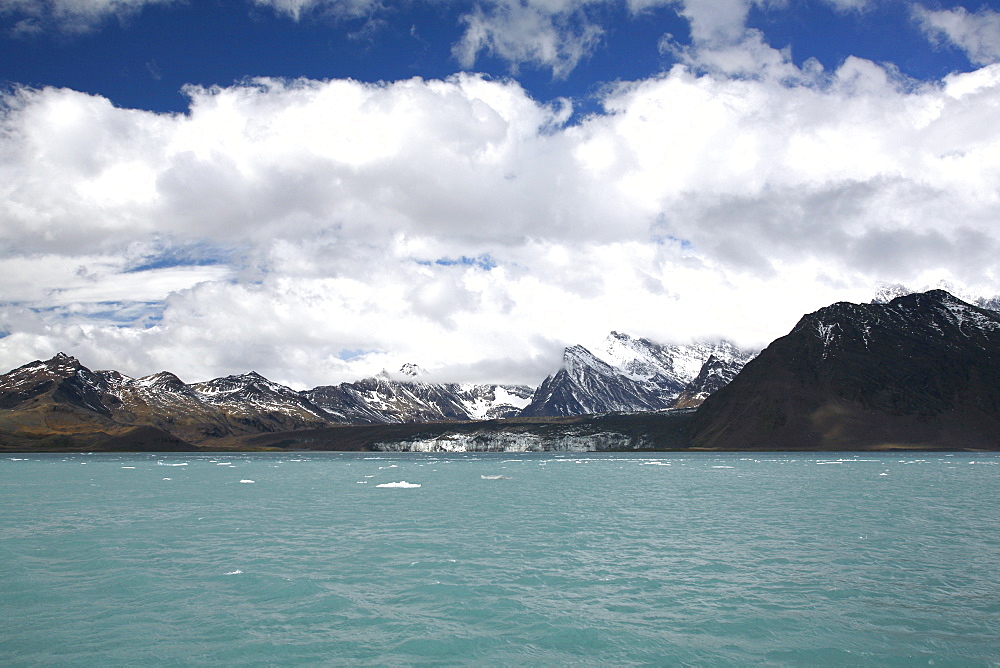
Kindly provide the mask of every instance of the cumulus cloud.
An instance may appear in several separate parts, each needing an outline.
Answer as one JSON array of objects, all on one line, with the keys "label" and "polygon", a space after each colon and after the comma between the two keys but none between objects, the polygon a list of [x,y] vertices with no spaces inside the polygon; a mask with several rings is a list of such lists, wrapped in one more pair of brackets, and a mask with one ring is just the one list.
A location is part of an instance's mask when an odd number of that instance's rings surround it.
[{"label": "cumulus cloud", "polygon": [[953,9],[933,10],[920,5],[914,5],[914,16],[926,35],[933,41],[937,43],[945,42],[955,46],[966,54],[970,62],[980,65],[986,65],[1000,61],[1000,12],[985,8],[975,12],[970,12],[963,7],[957,7]]},{"label": "cumulus cloud", "polygon": [[414,79],[390,83],[262,79],[224,88],[190,88],[187,114],[160,114],[115,107],[103,98],[63,89],[19,89],[5,95],[0,128],[0,356],[8,368],[62,349],[80,355],[86,363],[141,374],[168,368],[191,380],[253,369],[296,387],[351,380],[416,361],[438,379],[537,382],[556,367],[564,344],[592,342],[614,329],[663,341],[723,335],[760,345],[787,331],[802,313],[844,298],[867,299],[879,281],[929,285],[945,278],[972,290],[997,284],[1000,202],[1000,64],[919,86],[870,61],[851,58],[834,72],[804,69],[789,77],[732,78],[679,65],[658,76],[608,88],[603,110],[571,124],[569,103],[540,104],[516,83],[464,74],[441,80]]}]

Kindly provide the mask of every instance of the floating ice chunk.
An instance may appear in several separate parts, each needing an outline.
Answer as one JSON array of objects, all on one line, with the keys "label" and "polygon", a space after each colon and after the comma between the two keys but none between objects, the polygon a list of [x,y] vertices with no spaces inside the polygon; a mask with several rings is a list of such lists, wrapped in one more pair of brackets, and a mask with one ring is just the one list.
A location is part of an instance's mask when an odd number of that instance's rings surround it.
[{"label": "floating ice chunk", "polygon": [[384,483],[376,485],[376,487],[383,488],[418,488],[422,486],[419,484],[410,483],[406,481],[400,481],[398,482],[394,482]]},{"label": "floating ice chunk", "polygon": [[242,479],[238,482],[243,483],[252,483],[256,482],[254,480],[246,479]]}]

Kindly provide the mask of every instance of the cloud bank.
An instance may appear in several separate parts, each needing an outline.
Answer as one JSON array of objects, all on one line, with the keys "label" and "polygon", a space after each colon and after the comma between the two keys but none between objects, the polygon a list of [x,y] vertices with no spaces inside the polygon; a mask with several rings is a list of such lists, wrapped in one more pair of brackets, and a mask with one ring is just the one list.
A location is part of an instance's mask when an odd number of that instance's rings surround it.
[{"label": "cloud bank", "polygon": [[1000,65],[917,85],[872,62],[850,58],[837,71],[796,70],[795,77],[734,78],[681,65],[651,79],[617,84],[604,92],[602,112],[571,123],[569,103],[539,104],[515,82],[462,73],[445,80],[413,79],[391,83],[262,79],[226,88],[189,88],[189,113],[173,115],[118,108],[103,98],[64,89],[19,89],[5,96],[0,138],[0,327],[0,361],[9,367],[66,348],[96,366],[112,366],[139,374],[168,368],[191,380],[251,369],[298,387],[355,379],[411,361],[446,379],[537,382],[553,368],[565,343],[593,341],[613,328],[666,341],[725,334],[747,344],[762,344],[788,330],[802,313],[849,296],[864,300],[879,281],[921,284],[944,278],[974,289],[997,285],[1000,205]]},{"label": "cloud bank", "polygon": [[[596,113],[580,117],[569,100],[537,102],[516,81],[463,72],[443,80],[412,79],[387,83],[257,79],[226,87],[189,87],[187,113],[165,114],[116,107],[105,98],[66,89],[12,88],[0,100],[0,362],[9,368],[65,349],[94,367],[114,367],[137,375],[169,369],[192,381],[252,369],[299,388],[360,378],[413,361],[430,370],[432,379],[537,383],[558,365],[563,345],[592,343],[613,329],[666,342],[723,335],[758,346],[788,331],[801,314],[840,299],[867,300],[880,282],[925,285],[946,280],[971,292],[996,293],[1000,252],[1000,72],[992,11],[931,10],[915,5],[912,17],[929,38],[961,49],[982,68],[930,82],[909,81],[891,66],[851,57],[829,71],[814,60],[799,65],[746,24],[751,0],[633,0],[624,6],[634,16],[668,5],[690,22],[689,40],[664,34],[659,47],[676,65],[649,78],[605,85]],[[462,9],[463,36],[452,48],[457,61],[470,68],[485,55],[567,76],[601,44],[606,0],[490,0]],[[126,19],[154,0],[12,0],[0,10],[20,17],[19,30],[92,31],[110,18]],[[365,18],[389,10],[369,0],[253,0],[292,20]],[[837,11],[864,11],[865,2],[831,0]]]}]

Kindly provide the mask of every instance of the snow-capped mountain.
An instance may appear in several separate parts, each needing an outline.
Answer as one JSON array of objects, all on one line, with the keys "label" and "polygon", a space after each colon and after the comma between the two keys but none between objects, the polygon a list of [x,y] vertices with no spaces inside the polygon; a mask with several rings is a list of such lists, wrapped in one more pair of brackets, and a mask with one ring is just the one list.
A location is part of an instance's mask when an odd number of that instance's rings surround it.
[{"label": "snow-capped mountain", "polygon": [[[0,377],[0,407],[10,410],[0,418],[0,442],[5,431],[29,438],[52,430],[73,435],[115,435],[139,426],[156,429],[143,435],[166,441],[168,434],[184,442],[200,443],[208,439],[324,427],[333,424],[362,424],[477,420],[516,415],[529,401],[533,390],[527,386],[505,385],[438,384],[390,380],[385,376],[300,392],[271,381],[255,372],[186,385],[173,373],[165,372],[135,379],[116,371],[91,371],[73,357],[61,353],[49,360],[30,363]],[[400,373],[416,370],[415,365],[408,365]]]},{"label": "snow-capped mountain", "polygon": [[1000,313],[969,304],[940,289],[895,298],[885,304],[838,303],[804,316],[789,334],[774,341],[742,370],[733,381],[707,399],[695,414],[692,432],[698,446],[728,448],[942,447],[1000,447]]},{"label": "snow-capped mountain", "polygon": [[146,424],[169,431],[187,439],[226,436],[237,432],[223,413],[215,407],[207,404],[197,392],[175,375],[166,371],[136,379],[114,371],[96,371],[95,374],[103,380],[101,401],[110,411],[116,421],[125,424]]},{"label": "snow-capped mountain", "polygon": [[705,362],[697,375],[672,402],[672,408],[695,408],[699,406],[711,395],[732,381],[745,365],[746,360],[721,358],[713,354]]},{"label": "snow-capped mountain", "polygon": [[[491,419],[516,415],[529,401],[533,390],[527,386],[513,385],[466,384],[450,383],[440,384],[391,380],[386,373],[376,377],[335,386],[321,386],[304,393],[307,398],[342,423],[385,423]],[[405,374],[412,365],[407,365],[400,372]]]},{"label": "snow-capped mountain", "polygon": [[30,409],[39,408],[51,402],[56,402],[65,406],[67,413],[77,410],[88,411],[107,418],[111,418],[111,412],[103,403],[101,398],[106,388],[102,377],[86,368],[75,358],[61,353],[46,361],[36,361],[15,369],[0,377],[0,408],[12,409],[25,407]]},{"label": "snow-capped mountain", "polygon": [[941,281],[934,287],[927,286],[917,291],[899,283],[880,285],[871,301],[872,304],[886,304],[898,297],[937,290],[945,291],[961,300],[979,307],[995,311],[1000,311],[1000,295],[987,295],[966,293],[946,281]]},{"label": "snow-capped mountain", "polygon": [[658,410],[671,407],[678,396],[699,374],[704,364],[714,356],[716,365],[724,364],[736,372],[754,355],[753,351],[742,350],[728,341],[702,342],[680,345],[661,345],[642,338],[637,339],[617,332],[613,332],[592,352],[580,345],[565,349],[562,368],[545,380],[535,393],[530,404],[521,413],[525,416],[547,416],[574,415],[615,411],[639,411]]},{"label": "snow-capped mountain", "polygon": [[648,384],[636,379],[597,357],[583,346],[571,346],[565,350],[562,368],[545,380],[535,392],[529,405],[521,412],[521,416],[560,416],[619,411],[654,410],[659,407],[656,396],[651,396]]},{"label": "snow-capped mountain", "polygon": [[[136,379],[114,371],[92,371],[65,353],[0,374],[0,449],[76,450],[87,449],[173,450],[226,447],[349,449],[368,448],[518,449],[529,434],[539,448],[673,447],[826,449],[847,448],[1000,448],[1000,312],[975,306],[939,289],[872,304],[838,303],[803,317],[789,334],[774,341],[756,357],[724,341],[669,347],[615,333],[592,352],[578,345],[566,349],[563,366],[534,392],[525,386],[437,384],[380,377],[298,392],[252,372],[189,385],[168,371]],[[576,413],[605,413],[597,416],[469,422],[520,413],[525,416],[566,416]],[[695,411],[659,411],[672,403],[686,408],[704,400]]]},{"label": "snow-capped mountain", "polygon": [[301,393],[269,380],[254,371],[246,374],[234,375],[194,384],[189,386],[204,403],[217,408],[232,421],[254,431],[280,431],[325,425],[331,422],[330,415],[310,401]]}]

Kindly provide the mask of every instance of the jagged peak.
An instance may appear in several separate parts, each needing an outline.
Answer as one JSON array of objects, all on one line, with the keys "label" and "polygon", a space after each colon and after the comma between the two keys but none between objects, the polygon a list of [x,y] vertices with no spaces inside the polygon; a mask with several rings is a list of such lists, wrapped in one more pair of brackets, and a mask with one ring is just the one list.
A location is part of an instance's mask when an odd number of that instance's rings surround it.
[{"label": "jagged peak", "polygon": [[988,297],[986,293],[971,291],[966,291],[946,280],[941,280],[934,287],[928,286],[918,290],[912,289],[900,283],[882,284],[877,287],[875,294],[870,303],[875,304],[887,304],[899,298],[917,294],[928,294],[934,292],[944,292],[950,294],[954,298],[971,305],[995,311],[1000,310],[1000,295],[994,294]]},{"label": "jagged peak", "polygon": [[48,366],[54,366],[79,368],[83,368],[83,366],[79,360],[75,357],[62,352],[59,352],[48,360],[43,363]]},{"label": "jagged peak", "polygon": [[886,304],[896,298],[910,294],[914,291],[901,283],[894,283],[892,284],[885,284],[879,285],[874,296],[871,301],[872,304]]},{"label": "jagged peak", "polygon": [[410,377],[415,377],[425,373],[424,369],[417,364],[408,362],[402,365],[398,373]]}]

